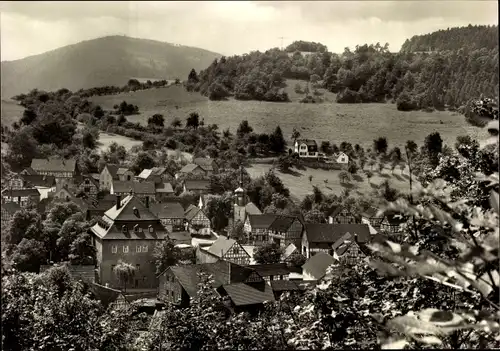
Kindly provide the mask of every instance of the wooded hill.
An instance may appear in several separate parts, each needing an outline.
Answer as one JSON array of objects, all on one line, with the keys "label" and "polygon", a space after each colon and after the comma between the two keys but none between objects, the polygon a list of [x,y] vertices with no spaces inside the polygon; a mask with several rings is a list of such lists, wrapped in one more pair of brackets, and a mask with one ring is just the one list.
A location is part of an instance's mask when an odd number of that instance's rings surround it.
[{"label": "wooded hill", "polygon": [[[353,51],[347,49],[340,55],[326,51],[321,53],[322,44],[298,42],[291,45],[298,48],[309,47],[316,51],[305,57],[298,51],[289,56],[287,52],[276,48],[263,52],[256,51],[240,56],[223,57],[219,60],[214,60],[210,66],[198,73],[191,71],[186,86],[188,90],[198,91],[213,100],[220,100],[232,96],[241,100],[288,101],[288,95],[282,90],[287,79],[298,79],[310,81],[313,87],[323,87],[337,94],[337,102],[344,103],[383,102],[388,101],[397,102],[399,110],[456,108],[463,105],[472,97],[498,96],[498,46],[493,45],[492,33],[497,27],[479,26],[472,26],[442,31],[419,37],[413,37],[400,53],[390,53],[387,45],[357,45]],[[436,51],[429,53],[414,53],[406,51],[425,49],[430,46]],[[448,42],[456,43],[448,51],[444,44]],[[479,36],[485,40],[478,40]]]}]

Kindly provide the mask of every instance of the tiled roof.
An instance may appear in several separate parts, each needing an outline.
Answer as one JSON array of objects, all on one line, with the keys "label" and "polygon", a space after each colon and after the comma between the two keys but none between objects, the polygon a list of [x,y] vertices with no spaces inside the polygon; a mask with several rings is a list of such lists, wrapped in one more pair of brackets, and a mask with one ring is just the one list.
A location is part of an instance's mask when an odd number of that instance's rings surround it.
[{"label": "tiled roof", "polygon": [[152,168],[152,172],[151,174],[156,176],[160,176],[164,174],[167,171],[165,167],[154,167]]},{"label": "tiled roof", "polygon": [[226,237],[222,235],[220,235],[218,239],[209,247],[207,251],[212,254],[220,258],[224,256],[229,250],[233,245],[237,244],[237,242],[233,239],[229,239]]},{"label": "tiled roof", "polygon": [[40,196],[40,192],[36,189],[32,188],[33,189],[7,189],[9,188],[2,190],[2,196],[18,197],[39,196]]},{"label": "tiled roof", "polygon": [[33,174],[21,174],[21,176],[25,182],[32,186],[48,187],[52,187],[55,186],[56,181],[54,176],[43,175]]},{"label": "tiled roof", "polygon": [[250,214],[248,217],[252,229],[269,229],[270,225],[276,220],[277,216],[278,215],[272,214],[255,214],[257,215]]},{"label": "tiled roof", "polygon": [[320,252],[309,258],[309,260],[302,266],[304,274],[306,272],[310,274],[314,279],[314,280],[318,280],[324,277],[329,266],[335,263],[335,259],[331,256],[323,252]]},{"label": "tiled roof", "polygon": [[[364,210],[362,214],[365,217],[372,218],[376,217],[378,210],[376,207],[370,206]],[[383,217],[382,215],[381,219]]]},{"label": "tiled roof", "polygon": [[263,213],[258,209],[258,208],[253,202],[249,202],[245,207],[246,214],[249,215],[259,215]]},{"label": "tiled roof", "polygon": [[317,144],[315,140],[309,139],[297,139],[298,144],[305,143],[308,147],[311,146],[317,147]]},{"label": "tiled roof", "polygon": [[116,178],[118,169],[119,169],[119,166],[115,164],[108,164],[104,167],[107,168],[109,173],[111,174],[112,178]]},{"label": "tiled roof", "polygon": [[269,230],[275,231],[278,232],[286,232],[297,218],[296,217],[286,216],[278,216],[272,224],[270,225]]},{"label": "tiled roof", "polygon": [[187,209],[186,209],[184,214],[185,218],[187,221],[191,221],[201,210],[201,209],[194,205],[190,204]]},{"label": "tiled roof", "polygon": [[87,201],[89,204],[89,209],[102,211],[102,210],[106,211],[110,209],[112,206],[116,205],[116,196],[111,194],[107,194],[101,199],[95,200],[91,200]]},{"label": "tiled roof", "polygon": [[83,175],[85,176],[80,176],[78,180],[78,185],[80,185],[86,180],[84,179],[89,179],[89,180],[92,184],[98,188],[99,188],[99,181],[94,179],[91,175]]},{"label": "tiled roof", "polygon": [[7,202],[9,203],[3,203],[1,204],[1,208],[7,211],[8,213],[13,214],[18,211],[22,209],[21,208],[17,203],[11,202]]},{"label": "tiled roof", "polygon": [[272,264],[265,264],[251,265],[247,267],[250,268],[256,271],[259,275],[263,277],[274,276],[286,275],[290,274],[290,270],[287,267],[286,263],[276,263]]},{"label": "tiled roof", "polygon": [[181,173],[190,173],[195,170],[195,169],[199,167],[201,168],[201,166],[191,163],[186,165],[178,172]]},{"label": "tiled roof", "polygon": [[275,301],[274,294],[271,286],[267,284],[263,284],[261,289],[244,283],[237,283],[235,284],[223,285],[223,288],[233,303],[237,306],[243,306],[259,304],[263,303],[267,301]]},{"label": "tiled roof", "polygon": [[49,159],[33,159],[31,164],[31,168],[36,172],[44,171],[67,172],[74,172],[76,169],[76,161],[77,160],[73,159],[47,158]]},{"label": "tiled roof", "polygon": [[151,175],[152,171],[152,169],[144,169],[137,177],[142,179],[146,179]]},{"label": "tiled roof", "polygon": [[174,232],[168,233],[168,237],[178,244],[191,244],[191,239],[192,241],[191,235],[190,233],[185,231],[179,232],[175,231],[177,232]]},{"label": "tiled roof", "polygon": [[114,221],[153,221],[158,220],[158,217],[153,214],[150,210],[146,208],[142,202],[136,196],[130,195],[121,200],[121,205],[119,209],[116,209],[116,205],[112,206],[105,214],[105,218],[106,217]]},{"label": "tiled roof", "polygon": [[210,180],[185,180],[184,187],[185,185],[186,190],[210,190],[211,183]]},{"label": "tiled roof", "polygon": [[287,280],[271,280],[270,283],[271,287],[274,292],[291,291],[299,291],[303,290],[298,284],[293,281]]},{"label": "tiled roof", "polygon": [[129,169],[127,168],[120,167],[119,169],[118,167],[116,174],[118,175],[122,175],[129,171]]},{"label": "tiled roof", "polygon": [[208,171],[213,171],[214,168],[213,167],[214,160],[209,158],[195,158],[193,161],[193,163],[201,167],[203,170]]},{"label": "tiled roof", "polygon": [[128,181],[123,181],[113,180],[112,186],[114,193],[128,193],[132,190],[136,194],[155,194],[155,186],[154,182],[150,182],[148,181],[144,182]]},{"label": "tiled roof", "polygon": [[163,183],[156,184],[156,189],[155,189],[157,193],[170,193],[168,194],[174,193],[173,187],[172,187],[171,183],[167,182]]},{"label": "tiled roof", "polygon": [[149,209],[151,212],[161,219],[172,218],[180,218],[184,219],[185,217],[184,210],[181,204],[177,202],[167,202],[163,203],[151,203]]},{"label": "tiled roof", "polygon": [[335,242],[348,232],[356,235],[359,242],[365,242],[369,240],[370,234],[369,227],[365,224],[335,224],[313,223],[309,223],[305,225],[305,230],[307,237],[308,243],[326,243],[330,244]]}]

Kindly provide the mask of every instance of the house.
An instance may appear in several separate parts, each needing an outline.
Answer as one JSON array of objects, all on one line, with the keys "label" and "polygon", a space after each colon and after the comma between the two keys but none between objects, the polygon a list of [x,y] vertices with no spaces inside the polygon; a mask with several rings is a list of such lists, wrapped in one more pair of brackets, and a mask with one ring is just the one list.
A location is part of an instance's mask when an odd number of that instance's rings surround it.
[{"label": "house", "polygon": [[134,173],[130,170],[126,168],[121,167],[117,169],[116,176],[117,176],[119,181],[124,181],[122,182],[128,181],[132,181],[134,178]]},{"label": "house", "polygon": [[22,171],[19,173],[22,175],[37,175],[37,171],[36,173],[31,167],[28,167],[26,168]]},{"label": "house", "polygon": [[211,184],[210,180],[195,180],[189,179],[184,181],[184,185],[183,188],[184,192],[192,192],[198,194],[208,194],[210,191]]},{"label": "house", "polygon": [[171,179],[172,181],[172,176],[168,173],[165,167],[154,167],[150,169],[145,169],[137,176],[134,178],[138,181],[152,181],[156,184],[167,182],[168,183]]},{"label": "house", "polygon": [[244,225],[244,230],[247,234],[249,239],[249,244],[257,246],[263,245],[269,242],[269,237],[268,232],[271,225],[276,219],[279,215],[271,214],[251,214],[246,217]]},{"label": "house", "polygon": [[36,188],[40,193],[40,200],[47,198],[56,191],[56,181],[54,176],[45,175],[29,174],[21,174],[23,181],[24,188]]},{"label": "house", "polygon": [[83,193],[88,197],[92,198],[96,198],[99,191],[99,182],[95,180],[92,176],[88,175],[85,175],[80,177],[80,178],[77,182],[76,190],[74,191],[78,194],[79,193]]},{"label": "house", "polygon": [[349,162],[349,157],[343,152],[339,152],[335,154],[332,157],[335,162],[342,165],[347,165]]},{"label": "house", "polygon": [[104,215],[106,211],[114,205],[116,201],[116,196],[111,194],[106,194],[103,198],[99,199],[90,199],[86,201],[88,205],[87,212],[87,221],[95,217],[100,217]]},{"label": "house", "polygon": [[189,231],[192,234],[207,235],[211,235],[211,224],[210,220],[204,212],[198,207],[193,205],[189,205],[184,214],[186,225],[185,230]]},{"label": "house", "polygon": [[326,275],[328,267],[336,264],[336,260],[331,256],[323,252],[320,252],[315,255],[309,258],[306,263],[302,266],[303,276],[303,281],[317,281],[322,279]]},{"label": "house", "polygon": [[301,253],[300,249],[296,247],[293,243],[290,243],[286,248],[283,254],[283,261],[288,264],[291,265],[300,257],[300,258],[304,257]]},{"label": "house", "polygon": [[294,150],[294,152],[298,154],[300,158],[317,158],[318,156],[318,146],[315,140],[305,139],[299,139],[295,141]]},{"label": "house", "polygon": [[356,241],[362,242],[366,242],[370,240],[370,233],[368,225],[364,224],[335,224],[313,223],[309,223],[305,225],[304,233],[302,237],[302,254],[308,259],[316,254],[320,252],[326,253],[333,257],[334,250],[332,247],[338,240],[348,233],[354,235]]},{"label": "house", "polygon": [[271,288],[273,291],[276,300],[278,300],[283,293],[288,292],[292,293],[295,292],[301,292],[305,290],[296,282],[292,280],[271,280],[270,283]]},{"label": "house", "polygon": [[2,203],[1,206],[1,226],[2,228],[6,228],[12,217],[17,211],[21,210],[21,208],[18,203],[14,202],[10,202],[6,203]]},{"label": "house", "polygon": [[361,219],[363,223],[369,223],[374,229],[379,230],[381,224],[385,216],[383,215],[378,215],[378,210],[376,207],[370,206],[364,210],[361,215]]},{"label": "house", "polygon": [[347,207],[342,205],[338,205],[340,206],[335,207],[328,217],[328,223],[331,224],[342,224],[357,223],[361,223],[361,216],[358,216],[349,211]]},{"label": "house", "polygon": [[189,174],[195,176],[195,178],[203,178],[208,176],[207,172],[200,166],[196,164],[192,163],[188,163],[190,164],[185,165],[178,173],[176,177],[177,179],[181,175]]},{"label": "house", "polygon": [[50,157],[45,159],[33,159],[31,164],[31,168],[39,175],[47,175],[54,176],[56,180],[56,185],[57,189],[59,189],[66,185],[66,186],[71,187],[75,186],[74,181],[75,177],[80,175],[79,169],[75,159],[66,159]]},{"label": "house", "polygon": [[22,189],[26,187],[25,184],[25,182],[21,174],[17,174],[15,173],[7,180],[6,184],[6,188],[13,189]]},{"label": "house", "polygon": [[250,261],[250,256],[242,246],[237,242],[233,239],[230,239],[222,235],[220,235],[217,239],[211,246],[206,249],[198,248],[197,253],[197,262],[202,263],[212,263],[221,260],[229,261],[230,262],[241,265],[248,265]]},{"label": "house", "polygon": [[143,182],[129,181],[113,180],[112,183],[110,193],[114,195],[120,195],[124,197],[132,193],[137,197],[144,201],[153,202],[156,200],[156,193],[155,184],[152,182]]},{"label": "house", "polygon": [[212,175],[213,173],[218,171],[218,166],[214,159],[208,158],[194,158],[192,162],[192,163],[201,167],[206,173],[206,175]]},{"label": "house", "polygon": [[[260,288],[266,292],[272,291],[270,288],[266,289],[264,280],[254,270],[226,261],[221,261],[214,263],[176,266],[171,266],[159,275],[158,298],[161,301],[173,303],[184,307],[189,305],[191,298],[196,297],[198,292],[201,281],[200,273],[212,276],[212,286],[219,294],[229,296],[233,304],[238,306],[252,305],[255,300],[261,303],[270,298],[268,293],[263,299],[249,298],[248,296],[257,296],[262,297],[260,293],[252,290]],[[251,289],[236,287],[233,289],[221,289],[221,287],[243,283]],[[234,292],[242,291],[246,292],[240,296]]]},{"label": "house", "polygon": [[284,248],[285,248],[292,243],[300,247],[301,238],[304,226],[298,217],[288,216],[278,216],[275,220],[269,227],[268,232],[269,240]]},{"label": "house", "polygon": [[99,188],[102,190],[110,190],[112,185],[112,181],[114,180],[118,180],[117,172],[119,167],[118,165],[112,164],[106,164],[101,172],[99,176]]},{"label": "house", "polygon": [[290,271],[285,263],[275,263],[273,264],[265,264],[249,265],[248,267],[254,270],[267,282],[275,280],[288,280],[289,278]]},{"label": "house", "polygon": [[157,216],[168,231],[171,232],[181,231],[185,229],[184,224],[185,216],[184,209],[180,203],[176,202],[166,202],[162,203],[150,203],[150,211]]},{"label": "house", "polygon": [[143,289],[156,288],[155,268],[152,254],[155,246],[167,237],[168,233],[157,216],[153,214],[137,196],[130,195],[122,199],[121,195],[116,195],[116,204],[103,215],[91,229],[93,237],[93,243],[96,249],[97,267],[99,274],[99,284],[108,284],[112,287],[122,287],[113,271],[120,259],[136,267],[135,276],[129,287]]},{"label": "house", "polygon": [[388,213],[390,214],[386,214],[380,224],[379,230],[383,233],[388,234],[386,235],[394,234],[398,234],[400,233],[402,228],[402,224],[406,223],[406,218],[403,216],[399,214],[392,214]]},{"label": "house", "polygon": [[36,189],[32,188],[30,189],[5,189],[1,192],[2,198],[2,202],[7,203],[12,202],[17,203],[20,207],[25,208],[30,203],[37,204],[40,200],[40,192]]},{"label": "house", "polygon": [[349,232],[347,232],[332,245],[332,249],[334,250],[333,257],[341,263],[353,264],[359,261],[360,257],[364,257],[366,250],[365,244],[372,238],[362,238],[366,240],[361,240],[361,242],[357,242],[355,236]]},{"label": "house", "polygon": [[223,285],[219,290],[222,296],[228,296],[231,302],[231,306],[236,313],[245,311],[257,313],[262,307],[265,302],[271,301],[275,301],[274,294],[272,287],[264,282],[260,283],[240,283]]},{"label": "house", "polygon": [[162,182],[160,183],[155,183],[156,201],[163,201],[169,198],[173,195],[174,195],[174,190],[171,184],[171,183],[166,182]]}]

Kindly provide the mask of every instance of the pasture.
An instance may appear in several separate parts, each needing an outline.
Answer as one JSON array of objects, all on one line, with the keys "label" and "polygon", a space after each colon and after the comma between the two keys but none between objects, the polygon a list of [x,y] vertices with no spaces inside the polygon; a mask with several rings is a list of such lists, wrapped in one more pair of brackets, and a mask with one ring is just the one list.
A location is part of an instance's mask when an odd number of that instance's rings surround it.
[{"label": "pasture", "polygon": [[16,101],[12,100],[5,100],[1,99],[1,124],[11,127],[12,123],[18,121],[22,116],[24,111],[24,107],[20,106]]},{"label": "pasture", "polygon": [[[292,172],[288,173],[282,173],[278,169],[274,169],[275,174],[281,179],[286,187],[289,188],[291,195],[294,200],[300,201],[307,195],[312,193],[313,189],[313,185],[318,187],[324,194],[330,194],[341,195],[344,188],[348,189],[352,196],[359,196],[363,194],[368,194],[383,182],[387,180],[392,187],[402,192],[409,193],[409,186],[408,167],[403,172],[398,168],[392,173],[388,167],[384,168],[380,174],[374,166],[373,175],[369,181],[363,172],[358,171],[358,174],[353,176],[349,174],[350,178],[349,182],[342,185],[338,176],[340,172],[339,170],[328,170],[307,168],[304,170],[298,170],[292,167]],[[263,175],[268,171],[274,167],[270,164],[254,164],[246,169],[252,179]],[[413,186],[418,183],[413,175]],[[369,170],[371,168],[365,165],[365,169]],[[312,175],[312,181],[308,180],[310,175]]]},{"label": "pasture", "polygon": [[286,138],[290,139],[293,128],[300,131],[302,137],[320,141],[327,140],[338,145],[343,141],[361,145],[365,147],[371,147],[374,139],[381,136],[387,137],[390,147],[404,145],[407,140],[413,140],[421,145],[425,137],[435,131],[439,132],[446,143],[453,146],[458,135],[468,134],[478,139],[482,134],[481,130],[466,123],[464,117],[455,112],[443,111],[428,112],[420,111],[402,112],[397,110],[395,104],[338,104],[334,102],[333,94],[326,92],[324,96],[326,101],[318,104],[304,104],[298,102],[302,95],[292,92],[297,81],[290,81],[287,89],[293,102],[279,103],[255,101],[239,101],[232,99],[225,101],[211,101],[197,93],[189,93],[181,86],[172,85],[167,87],[107,96],[95,96],[90,99],[106,109],[113,109],[114,105],[126,101],[139,107],[140,114],[126,117],[128,121],[146,124],[149,117],[156,113],[164,114],[167,125],[176,117],[184,121],[190,112],[198,112],[207,124],[216,123],[221,130],[228,128],[235,133],[240,122],[246,119],[257,133],[271,133],[279,124]]}]

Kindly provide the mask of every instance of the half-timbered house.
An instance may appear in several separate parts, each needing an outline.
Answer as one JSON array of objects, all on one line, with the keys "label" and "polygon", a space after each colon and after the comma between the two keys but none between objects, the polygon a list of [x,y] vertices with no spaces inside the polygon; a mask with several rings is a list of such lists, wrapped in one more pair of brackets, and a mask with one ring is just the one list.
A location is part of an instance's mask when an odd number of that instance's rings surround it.
[{"label": "half-timbered house", "polygon": [[384,218],[384,215],[378,215],[378,210],[376,207],[370,206],[364,210],[361,215],[362,222],[365,223],[369,223],[374,229],[379,230],[382,222]]},{"label": "half-timbered house", "polygon": [[210,180],[200,180],[188,179],[184,181],[184,183],[183,188],[184,192],[192,192],[196,194],[208,194],[210,191],[211,184]]},{"label": "half-timbered house", "polygon": [[210,220],[206,214],[198,207],[193,205],[189,205],[185,212],[186,230],[193,234],[206,235],[211,235],[211,224]]},{"label": "half-timbered house", "polygon": [[77,164],[75,159],[66,159],[50,157],[45,159],[33,159],[31,164],[31,168],[39,175],[47,175],[54,176],[56,180],[56,186],[58,190],[64,186],[75,187],[75,177],[79,176],[80,172]]},{"label": "half-timbered house", "polygon": [[355,214],[350,211],[347,207],[343,205],[340,205],[333,209],[333,211],[329,214],[328,219],[328,223],[331,224],[344,224],[357,223],[361,223],[361,216]]},{"label": "half-timbered house", "polygon": [[248,265],[250,262],[250,256],[243,247],[243,246],[233,239],[229,239],[221,234],[212,245],[206,249],[200,248],[197,251],[197,263],[213,263],[222,260],[227,261],[241,265]]},{"label": "half-timbered house", "polygon": [[2,203],[1,206],[1,224],[2,228],[5,228],[8,224],[12,218],[12,217],[17,211],[21,210],[21,207],[15,202],[9,202],[7,203]]},{"label": "half-timbered house", "polygon": [[171,232],[183,231],[185,228],[184,224],[185,218],[185,214],[184,209],[180,203],[176,202],[165,202],[161,203],[154,203],[150,204],[150,211],[156,215],[160,220],[163,225]]},{"label": "half-timbered house", "polygon": [[287,263],[274,263],[272,264],[263,264],[249,265],[248,267],[254,270],[267,282],[275,280],[289,280],[290,271],[286,264]]},{"label": "half-timbered house", "polygon": [[40,194],[38,190],[34,188],[29,189],[4,189],[1,194],[2,196],[2,201],[5,203],[13,202],[18,204],[20,207],[25,208],[30,203],[37,204],[40,200]]},{"label": "half-timbered house", "polygon": [[298,217],[288,216],[278,216],[269,227],[268,232],[269,240],[284,248],[285,248],[292,243],[300,247],[302,233],[304,228],[302,223]]},{"label": "half-timbered house", "polygon": [[91,198],[96,198],[99,191],[99,182],[94,179],[91,175],[84,175],[80,177],[78,178],[80,178],[78,182],[77,181],[76,194],[81,193],[85,194],[86,197]]},{"label": "half-timbered house", "polygon": [[132,193],[139,198],[144,202],[149,201],[147,202],[151,203],[156,201],[156,195],[155,184],[152,182],[145,182],[127,181],[113,180],[111,188],[110,193],[114,195],[119,195],[123,197],[130,195]]},{"label": "half-timbered house", "polygon": [[249,214],[251,215],[247,215],[244,225],[244,230],[248,237],[248,242],[250,245],[259,246],[263,245],[269,242],[269,228],[279,215],[271,214],[259,214],[253,215]]}]

